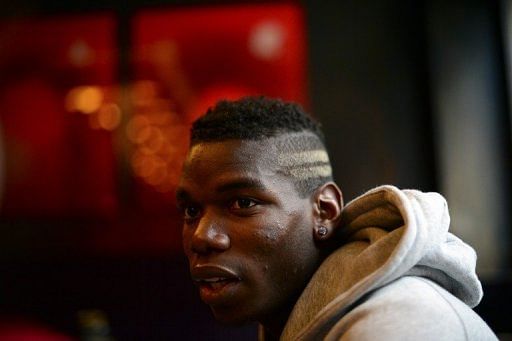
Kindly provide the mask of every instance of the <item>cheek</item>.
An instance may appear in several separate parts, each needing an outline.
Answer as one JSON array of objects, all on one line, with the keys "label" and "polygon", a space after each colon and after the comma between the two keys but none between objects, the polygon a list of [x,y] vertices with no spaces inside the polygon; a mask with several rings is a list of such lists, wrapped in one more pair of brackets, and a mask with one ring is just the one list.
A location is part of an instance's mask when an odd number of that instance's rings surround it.
[{"label": "cheek", "polygon": [[281,243],[285,240],[287,233],[286,226],[278,222],[274,222],[270,223],[269,221],[259,224],[264,227],[257,230],[254,235],[254,238],[260,240],[260,244],[262,248],[273,248],[277,245]]},{"label": "cheek", "polygon": [[189,259],[191,255],[191,247],[190,245],[192,236],[192,232],[187,230],[185,227],[182,232],[182,247],[185,254]]},{"label": "cheek", "polygon": [[257,254],[266,258],[272,258],[275,253],[284,246],[286,246],[287,239],[293,231],[293,227],[288,222],[273,215],[267,215],[264,219],[260,219],[255,225],[256,225],[250,237],[254,241],[255,251]]},{"label": "cheek", "polygon": [[284,273],[297,272],[301,267],[301,263],[310,256],[310,251],[314,246],[311,223],[302,212],[288,215],[283,219],[276,217],[270,217],[262,227],[256,231],[254,237],[259,240],[257,249],[253,250],[260,260],[265,262],[265,269],[274,273]]}]

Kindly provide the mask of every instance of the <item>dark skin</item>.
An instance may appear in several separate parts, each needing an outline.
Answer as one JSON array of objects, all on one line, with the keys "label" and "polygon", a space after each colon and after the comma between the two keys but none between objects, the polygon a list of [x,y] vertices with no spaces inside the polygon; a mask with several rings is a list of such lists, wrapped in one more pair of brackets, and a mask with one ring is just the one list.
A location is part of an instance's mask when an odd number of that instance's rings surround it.
[{"label": "dark skin", "polygon": [[[279,337],[296,301],[315,271],[328,253],[330,241],[339,223],[342,206],[341,192],[333,182],[325,184],[309,196],[302,198],[297,191],[292,179],[280,173],[276,163],[277,155],[271,139],[260,141],[229,140],[221,142],[201,143],[192,147],[187,157],[177,193],[178,205],[184,216],[183,245],[188,258],[192,277],[198,286],[202,300],[210,306],[216,319],[224,323],[239,324],[250,321],[258,321],[263,325],[269,337]],[[325,226],[328,231],[326,235],[317,234],[319,226]]]}]

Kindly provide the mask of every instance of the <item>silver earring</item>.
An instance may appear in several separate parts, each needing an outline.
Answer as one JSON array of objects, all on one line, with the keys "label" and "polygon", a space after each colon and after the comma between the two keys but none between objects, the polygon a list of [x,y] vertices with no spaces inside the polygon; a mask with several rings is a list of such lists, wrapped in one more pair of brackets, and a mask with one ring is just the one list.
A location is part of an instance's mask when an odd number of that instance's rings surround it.
[{"label": "silver earring", "polygon": [[328,233],[328,229],[324,226],[319,226],[317,232],[318,235],[322,237],[326,235]]}]

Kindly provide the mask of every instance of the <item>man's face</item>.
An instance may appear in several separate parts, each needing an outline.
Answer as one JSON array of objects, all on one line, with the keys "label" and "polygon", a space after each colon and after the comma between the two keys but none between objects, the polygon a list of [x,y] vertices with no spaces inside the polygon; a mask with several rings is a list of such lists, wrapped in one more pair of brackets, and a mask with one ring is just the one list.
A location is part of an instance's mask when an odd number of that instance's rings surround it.
[{"label": "man's face", "polygon": [[177,194],[178,204],[184,215],[183,246],[189,261],[192,278],[198,286],[202,300],[209,305],[218,320],[228,323],[238,323],[255,320],[262,322],[288,313],[318,264],[319,255],[313,239],[313,206],[310,198],[300,198],[291,179],[278,173],[277,158],[271,139],[260,141],[245,141],[235,140],[197,144],[191,149],[187,158]]}]

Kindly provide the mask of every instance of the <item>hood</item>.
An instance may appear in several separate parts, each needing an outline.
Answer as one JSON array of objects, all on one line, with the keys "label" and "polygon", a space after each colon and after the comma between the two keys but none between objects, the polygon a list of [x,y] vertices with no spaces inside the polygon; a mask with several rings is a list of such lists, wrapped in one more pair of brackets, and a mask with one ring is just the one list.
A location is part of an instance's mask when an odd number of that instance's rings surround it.
[{"label": "hood", "polygon": [[364,295],[405,275],[416,275],[428,278],[436,282],[471,307],[478,304],[482,296],[482,287],[475,273],[476,255],[473,249],[448,231],[450,220],[446,200],[437,193],[424,193],[414,190],[400,190],[392,186],[380,186],[353,200],[344,208],[339,233],[341,247],[330,255],[321,265],[297,302],[289,318],[282,335],[283,340],[307,339],[312,335],[321,335],[343,316]]}]

